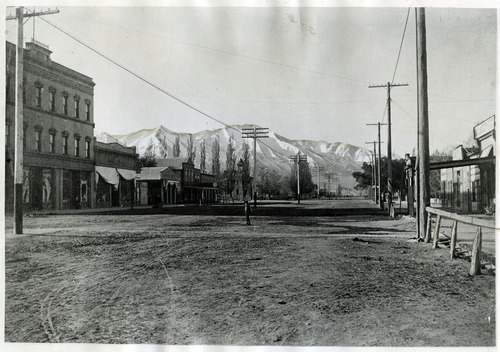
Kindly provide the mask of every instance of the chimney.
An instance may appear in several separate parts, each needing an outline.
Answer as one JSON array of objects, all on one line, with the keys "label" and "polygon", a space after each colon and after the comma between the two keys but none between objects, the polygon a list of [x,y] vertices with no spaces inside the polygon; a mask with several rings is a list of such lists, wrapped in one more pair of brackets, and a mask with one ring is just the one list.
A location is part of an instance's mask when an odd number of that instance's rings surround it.
[{"label": "chimney", "polygon": [[40,42],[39,42],[35,40],[26,43],[26,48],[29,52],[29,55],[33,58],[37,59],[46,63],[50,63],[50,56],[52,52],[52,51],[49,50],[49,46]]}]

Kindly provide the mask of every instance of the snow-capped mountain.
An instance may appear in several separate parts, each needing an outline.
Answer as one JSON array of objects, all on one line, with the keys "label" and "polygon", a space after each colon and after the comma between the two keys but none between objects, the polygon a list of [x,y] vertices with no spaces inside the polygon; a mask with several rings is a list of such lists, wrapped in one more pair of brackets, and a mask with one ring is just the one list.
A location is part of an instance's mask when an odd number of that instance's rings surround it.
[{"label": "snow-capped mountain", "polygon": [[[322,167],[320,181],[322,186],[327,182],[325,174],[330,173],[332,181],[340,182],[343,187],[352,188],[355,184],[352,173],[361,169],[362,163],[371,161],[371,154],[368,149],[355,146],[346,143],[305,140],[292,140],[270,131],[267,138],[257,139],[257,169],[264,167],[275,170],[282,174],[288,174],[291,170],[292,163],[288,157],[299,153],[307,155],[309,164],[313,173],[313,180],[317,181],[317,175],[312,168],[317,166]],[[123,135],[112,135],[104,132],[98,136],[96,140],[107,143],[116,142],[126,146],[136,146],[137,151],[141,156],[148,150],[152,151],[158,157],[173,156],[173,148],[176,137],[180,137],[181,156],[187,156],[187,147],[190,134],[171,131],[163,126],[151,129],[145,129]],[[205,143],[207,169],[211,171],[212,159],[212,146],[215,139],[219,138],[221,169],[225,167],[226,152],[229,141],[233,140],[237,154],[241,155],[243,144],[248,143],[253,156],[253,139],[242,138],[241,128],[248,128],[259,127],[252,125],[238,125],[212,130],[206,130],[193,134],[193,143],[196,148],[195,165],[199,165],[200,159],[201,141]]]}]

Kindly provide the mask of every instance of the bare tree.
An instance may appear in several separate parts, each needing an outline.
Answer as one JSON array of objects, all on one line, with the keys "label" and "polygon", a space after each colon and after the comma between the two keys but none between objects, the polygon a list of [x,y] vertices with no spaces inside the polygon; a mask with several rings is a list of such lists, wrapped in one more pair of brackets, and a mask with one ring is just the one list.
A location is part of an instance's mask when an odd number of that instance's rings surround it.
[{"label": "bare tree", "polygon": [[206,152],[205,141],[203,140],[200,144],[200,169],[201,173],[205,173],[206,171]]},{"label": "bare tree", "polygon": [[232,198],[232,193],[235,187],[237,170],[236,167],[236,159],[235,146],[233,143],[233,139],[231,138],[228,144],[226,154],[226,169],[224,173],[225,181],[225,190],[228,195]]},{"label": "bare tree", "polygon": [[214,141],[212,145],[212,174],[215,175],[217,181],[219,179],[220,175],[220,146],[218,136]]},{"label": "bare tree", "polygon": [[189,136],[187,147],[187,149],[188,159],[189,157],[194,164],[196,153],[196,146],[195,148],[193,141],[193,137],[191,133]]},{"label": "bare tree", "polygon": [[243,194],[244,198],[251,190],[250,189],[251,182],[250,169],[250,156],[249,145],[246,143],[243,144],[242,159],[243,163],[242,174],[242,182]]},{"label": "bare tree", "polygon": [[180,155],[180,137],[181,136],[177,135],[173,146],[173,157],[179,157]]}]

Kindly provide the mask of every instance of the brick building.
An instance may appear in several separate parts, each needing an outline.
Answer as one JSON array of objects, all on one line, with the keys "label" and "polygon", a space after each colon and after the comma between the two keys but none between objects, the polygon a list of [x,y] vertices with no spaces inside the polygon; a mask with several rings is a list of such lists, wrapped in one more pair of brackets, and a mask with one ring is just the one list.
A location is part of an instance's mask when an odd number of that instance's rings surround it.
[{"label": "brick building", "polygon": [[194,163],[189,158],[175,157],[171,157],[169,158],[158,159],[158,167],[169,167],[180,179],[180,187],[178,190],[177,202],[186,203],[212,203],[217,201],[217,188],[215,182],[215,176],[204,173],[201,173],[200,169],[194,167]]},{"label": "brick building", "polygon": [[135,147],[126,147],[118,143],[103,143],[95,140],[95,176],[96,180],[95,201],[95,207],[124,206],[130,206],[132,201],[135,201],[134,197],[136,177],[139,170],[138,163],[138,155]]},{"label": "brick building", "polygon": [[[23,209],[27,211],[36,210],[87,208],[92,206],[95,180],[94,127],[93,101],[95,84],[91,78],[51,60],[51,52],[47,46],[37,42],[28,42],[24,51],[24,75],[23,79],[24,101],[24,155]],[[15,130],[15,80],[16,46],[6,41],[6,146],[5,199],[7,212],[13,212],[14,155]]]}]

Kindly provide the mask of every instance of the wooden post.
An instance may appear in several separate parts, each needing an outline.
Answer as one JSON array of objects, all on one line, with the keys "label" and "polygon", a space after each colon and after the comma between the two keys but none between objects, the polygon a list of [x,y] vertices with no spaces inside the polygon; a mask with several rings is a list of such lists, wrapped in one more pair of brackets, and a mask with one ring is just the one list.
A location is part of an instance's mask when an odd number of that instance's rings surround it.
[{"label": "wooden post", "polygon": [[454,220],[451,232],[450,251],[450,259],[453,259],[455,256],[457,236],[457,230],[458,222]]},{"label": "wooden post", "polygon": [[425,240],[424,238],[425,243],[430,243],[431,235],[432,213],[428,213],[427,216],[427,223],[425,235]]},{"label": "wooden post", "polygon": [[437,217],[436,224],[434,229],[433,240],[433,244],[432,248],[435,249],[438,247],[439,231],[440,229],[441,215],[438,215]]},{"label": "wooden post", "polygon": [[472,276],[479,275],[481,272],[481,258],[482,236],[482,230],[480,226],[478,226],[476,235],[474,239],[471,260],[470,275]]},{"label": "wooden post", "polygon": [[426,207],[430,206],[429,165],[429,134],[428,111],[427,82],[427,68],[426,39],[425,8],[417,8],[417,53],[418,101],[418,147],[419,145],[418,156],[419,196],[419,228],[421,233],[427,233],[429,229],[424,228],[426,216]]}]

